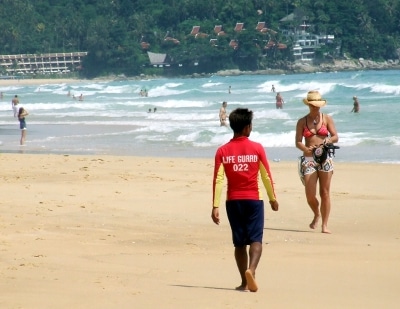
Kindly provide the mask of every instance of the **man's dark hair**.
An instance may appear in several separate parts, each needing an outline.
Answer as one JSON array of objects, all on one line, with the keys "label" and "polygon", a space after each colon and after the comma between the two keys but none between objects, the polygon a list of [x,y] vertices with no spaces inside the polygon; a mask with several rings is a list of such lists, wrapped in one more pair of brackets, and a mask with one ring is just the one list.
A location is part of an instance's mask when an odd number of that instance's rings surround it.
[{"label": "man's dark hair", "polygon": [[229,121],[231,129],[236,133],[241,133],[245,127],[251,124],[252,122],[253,116],[253,112],[247,108],[238,108],[234,110],[229,114]]}]

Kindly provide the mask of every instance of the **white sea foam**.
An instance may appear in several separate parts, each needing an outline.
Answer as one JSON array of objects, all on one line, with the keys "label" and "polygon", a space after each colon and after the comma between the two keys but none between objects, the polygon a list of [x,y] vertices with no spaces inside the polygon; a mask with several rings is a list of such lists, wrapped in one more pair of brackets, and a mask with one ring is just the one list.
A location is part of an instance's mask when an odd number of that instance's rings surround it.
[{"label": "white sea foam", "polygon": [[172,88],[172,89],[165,85],[161,85],[163,86],[159,86],[149,89],[148,88],[149,97],[157,97],[166,96],[179,95],[187,92],[189,90],[179,90]]},{"label": "white sea foam", "polygon": [[[221,127],[218,115],[222,100],[228,102],[228,113],[238,107],[247,107],[254,111],[253,128],[250,139],[257,141],[270,150],[278,149],[285,154],[289,148],[295,155],[298,151],[294,145],[296,123],[298,119],[308,113],[308,109],[302,102],[308,91],[314,89],[319,90],[328,103],[321,111],[333,117],[340,137],[338,144],[341,148],[337,156],[340,160],[351,159],[379,162],[399,162],[400,128],[398,124],[400,86],[400,77],[397,71],[386,71],[378,74],[372,71],[362,72],[349,72],[268,76],[255,75],[249,76],[213,77],[193,79],[159,79],[138,81],[88,82],[83,81],[73,84],[64,84],[0,88],[5,94],[0,109],[0,129],[2,133],[3,150],[18,144],[19,122],[12,116],[11,99],[14,94],[18,94],[21,103],[31,114],[26,118],[29,133],[27,144],[48,151],[65,149],[69,151],[82,149],[114,153],[122,152],[135,154],[148,147],[147,155],[157,155],[161,150],[174,156],[175,148],[180,155],[192,155],[206,151],[210,154],[219,146],[229,141],[233,135],[230,127]],[[285,102],[283,110],[275,109],[275,93],[271,92],[272,85],[283,95]],[[359,114],[350,113],[353,94],[360,98],[361,110]],[[85,101],[74,100],[66,95],[69,91],[78,97],[82,92]],[[145,87],[149,92],[149,97],[141,97],[138,92]],[[228,84],[232,89],[232,93],[228,94]]]},{"label": "white sea foam", "polygon": [[216,82],[209,82],[204,84],[200,87],[207,88],[209,88],[221,85],[222,85],[224,84],[220,82],[214,83]]}]

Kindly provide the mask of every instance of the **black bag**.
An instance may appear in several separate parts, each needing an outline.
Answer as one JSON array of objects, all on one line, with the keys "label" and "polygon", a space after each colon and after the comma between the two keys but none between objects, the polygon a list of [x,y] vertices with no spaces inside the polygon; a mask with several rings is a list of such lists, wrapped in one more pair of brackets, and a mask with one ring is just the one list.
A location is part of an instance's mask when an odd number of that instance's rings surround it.
[{"label": "black bag", "polygon": [[339,149],[341,147],[337,146],[336,146],[331,143],[326,143],[320,145],[313,150],[313,160],[319,164],[323,164],[321,163],[325,162],[329,155],[330,158],[331,157],[335,155],[335,149]]}]

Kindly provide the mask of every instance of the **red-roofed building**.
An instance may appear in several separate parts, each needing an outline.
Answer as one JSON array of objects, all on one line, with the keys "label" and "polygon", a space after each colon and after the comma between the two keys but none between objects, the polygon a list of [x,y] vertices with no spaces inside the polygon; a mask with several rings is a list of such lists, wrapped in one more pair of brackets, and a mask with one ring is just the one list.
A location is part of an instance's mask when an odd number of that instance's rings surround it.
[{"label": "red-roofed building", "polygon": [[239,32],[243,30],[244,30],[244,23],[236,23],[236,25],[234,29],[234,31]]}]

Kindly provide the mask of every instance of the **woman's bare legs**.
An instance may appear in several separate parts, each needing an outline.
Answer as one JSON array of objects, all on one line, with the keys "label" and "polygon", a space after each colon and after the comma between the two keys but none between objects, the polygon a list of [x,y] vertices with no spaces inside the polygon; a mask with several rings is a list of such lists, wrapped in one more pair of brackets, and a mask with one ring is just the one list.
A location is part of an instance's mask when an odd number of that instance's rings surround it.
[{"label": "woman's bare legs", "polygon": [[328,228],[328,222],[331,208],[330,195],[330,186],[331,180],[333,173],[333,171],[329,172],[324,172],[320,171],[319,173],[318,171],[319,177],[319,182],[320,188],[319,188],[321,200],[321,209],[320,209],[322,217],[322,233],[326,233],[330,234],[331,232]]},{"label": "woman's bare legs", "polygon": [[25,144],[26,136],[26,130],[21,130],[21,134],[20,145],[24,145]]},{"label": "woman's bare legs", "polygon": [[313,172],[315,173],[309,174],[304,176],[305,186],[305,191],[307,202],[314,214],[314,217],[312,221],[309,226],[311,229],[315,229],[317,226],[319,219],[321,216],[319,206],[319,202],[317,198],[316,197],[316,189],[318,177],[318,172]]}]

